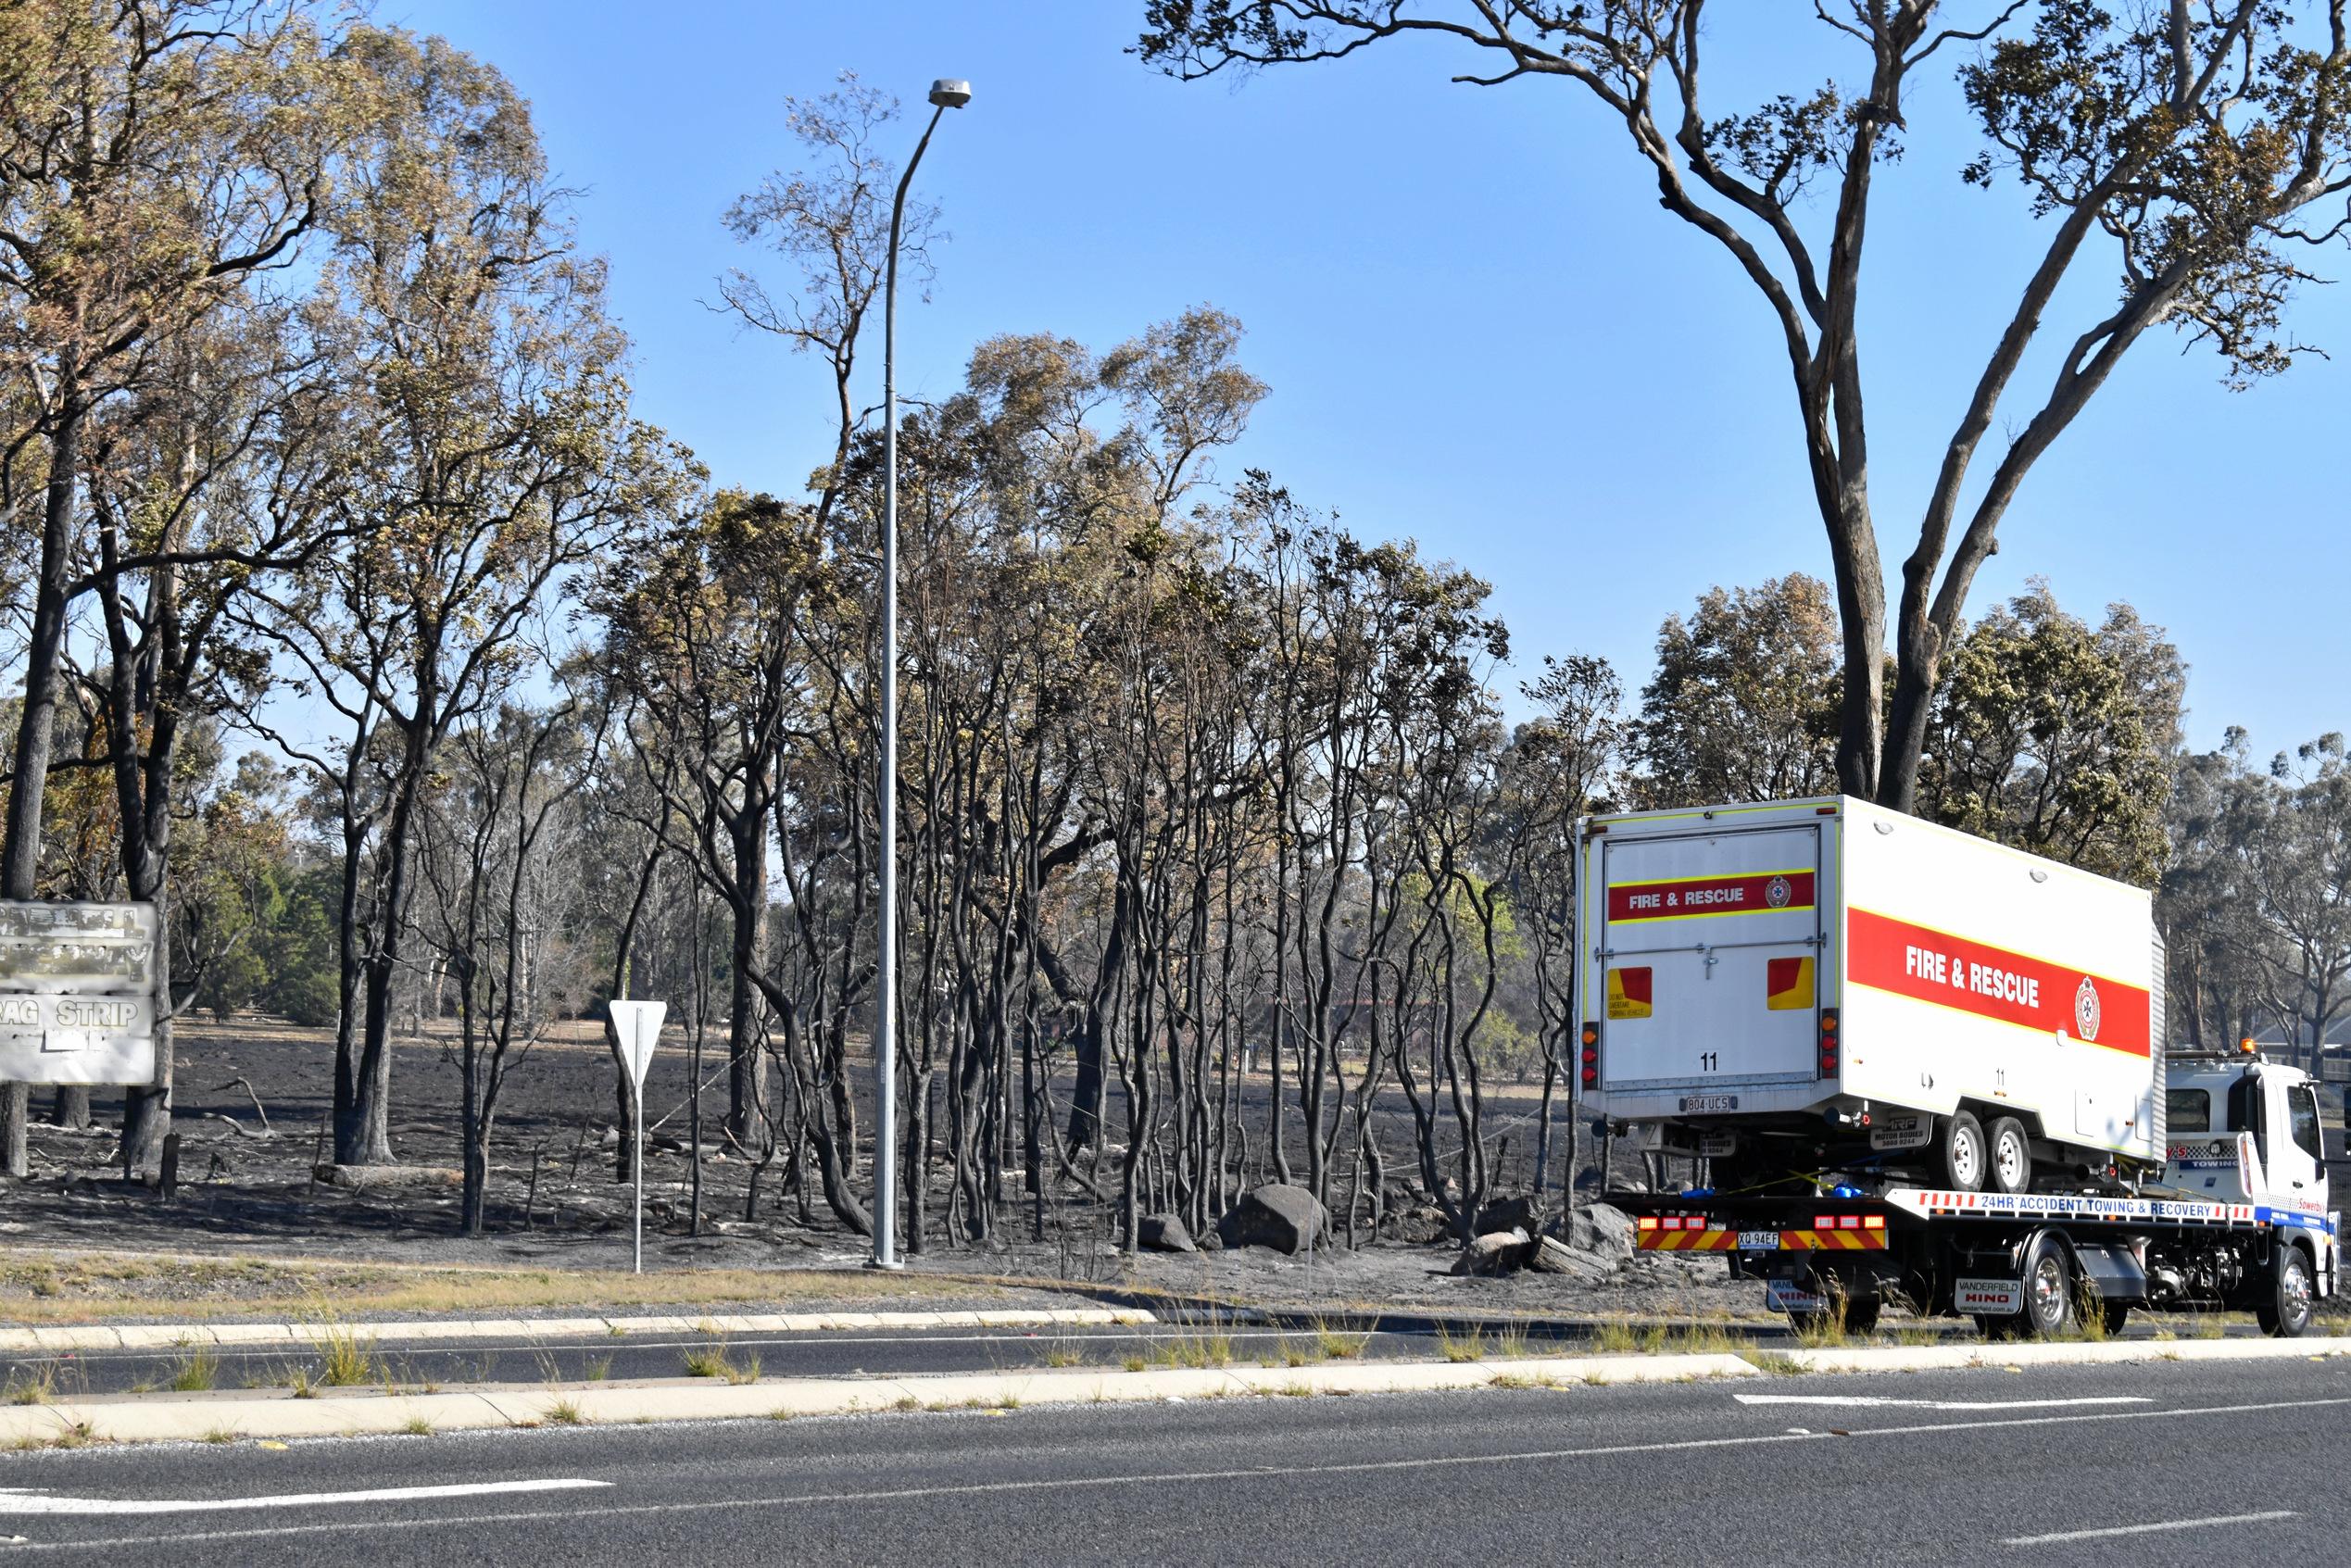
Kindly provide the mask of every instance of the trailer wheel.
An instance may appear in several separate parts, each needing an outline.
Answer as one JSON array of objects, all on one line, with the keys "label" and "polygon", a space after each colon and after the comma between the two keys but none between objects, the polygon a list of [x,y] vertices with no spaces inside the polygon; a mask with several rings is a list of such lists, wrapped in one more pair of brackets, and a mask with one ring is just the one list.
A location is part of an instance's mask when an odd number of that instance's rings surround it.
[{"label": "trailer wheel", "polygon": [[1983,1189],[1989,1161],[1984,1129],[1975,1114],[1961,1109],[1944,1122],[1939,1151],[1939,1161],[1945,1186],[1954,1191],[1973,1193]]},{"label": "trailer wheel", "polygon": [[2000,1117],[1992,1123],[1987,1132],[1989,1152],[1987,1185],[1994,1192],[2012,1195],[2030,1192],[2033,1173],[2030,1141],[2022,1123],[2014,1117]]},{"label": "trailer wheel", "polygon": [[2289,1245],[2277,1248],[2272,1286],[2268,1299],[2256,1305],[2256,1320],[2266,1334],[2281,1337],[2298,1337],[2307,1330],[2313,1314],[2312,1277],[2307,1257],[2300,1248]]},{"label": "trailer wheel", "polygon": [[2055,1235],[2045,1231],[2037,1235],[2027,1248],[2023,1266],[2024,1304],[2016,1324],[2024,1336],[2043,1339],[2060,1336],[2074,1325],[2077,1285],[2071,1257],[2064,1243]]}]

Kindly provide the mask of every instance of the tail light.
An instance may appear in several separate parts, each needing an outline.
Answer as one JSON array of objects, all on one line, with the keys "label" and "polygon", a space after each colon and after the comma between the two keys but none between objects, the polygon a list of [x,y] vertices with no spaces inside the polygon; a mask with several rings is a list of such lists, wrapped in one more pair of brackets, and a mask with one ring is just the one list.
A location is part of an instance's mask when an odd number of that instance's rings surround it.
[{"label": "tail light", "polygon": [[1835,1009],[1823,1009],[1818,1016],[1818,1076],[1823,1079],[1835,1078],[1839,1073],[1841,1051],[1838,1013]]},{"label": "tail light", "polygon": [[1582,1026],[1580,1035],[1580,1084],[1585,1090],[1596,1090],[1600,1082],[1600,1030],[1597,1022],[1587,1021]]}]

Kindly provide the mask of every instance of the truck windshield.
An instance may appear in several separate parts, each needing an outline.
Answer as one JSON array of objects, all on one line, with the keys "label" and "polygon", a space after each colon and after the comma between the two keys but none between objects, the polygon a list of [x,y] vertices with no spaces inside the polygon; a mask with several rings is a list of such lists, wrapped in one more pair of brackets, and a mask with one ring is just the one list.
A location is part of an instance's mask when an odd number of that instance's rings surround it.
[{"label": "truck windshield", "polygon": [[2172,1088],[2166,1092],[2166,1125],[2169,1132],[2206,1132],[2210,1130],[2211,1094],[2206,1089]]},{"label": "truck windshield", "polygon": [[2315,1159],[2323,1160],[2320,1116],[2314,1093],[2309,1087],[2295,1087],[2288,1095],[2292,1137],[2296,1146]]}]

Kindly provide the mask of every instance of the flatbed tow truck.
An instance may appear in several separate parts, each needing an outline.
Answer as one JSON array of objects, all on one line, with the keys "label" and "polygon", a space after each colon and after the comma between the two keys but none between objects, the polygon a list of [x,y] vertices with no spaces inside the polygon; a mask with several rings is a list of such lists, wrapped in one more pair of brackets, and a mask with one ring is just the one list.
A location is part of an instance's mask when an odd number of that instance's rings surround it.
[{"label": "flatbed tow truck", "polygon": [[2131,1311],[2250,1311],[2266,1333],[2293,1337],[2308,1330],[2318,1302],[2337,1290],[2339,1216],[2330,1211],[2307,1073],[2246,1054],[2171,1060],[2168,1091],[2171,1127],[2164,1182],[2119,1193],[2004,1193],[1892,1185],[1865,1188],[1853,1173],[1820,1178],[1817,1193],[1613,1192],[1605,1199],[1634,1216],[1638,1247],[1648,1251],[1730,1254],[1737,1273],[1762,1277],[1768,1307],[1788,1313],[1801,1332],[1835,1321],[1853,1332],[1867,1332],[1889,1299],[1927,1313],[1971,1316],[1988,1337],[2051,1337],[2073,1331],[2093,1312],[2108,1334],[2121,1328]]}]

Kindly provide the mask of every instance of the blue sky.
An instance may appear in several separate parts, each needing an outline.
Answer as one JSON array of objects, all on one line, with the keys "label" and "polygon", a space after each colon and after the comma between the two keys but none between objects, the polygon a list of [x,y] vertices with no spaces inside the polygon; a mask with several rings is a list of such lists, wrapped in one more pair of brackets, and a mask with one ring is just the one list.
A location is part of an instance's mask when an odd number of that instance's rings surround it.
[{"label": "blue sky", "polygon": [[[1257,465],[1366,536],[1402,536],[1492,581],[1522,668],[1567,650],[1606,654],[1635,688],[1647,676],[1657,622],[1708,586],[1827,567],[1775,334],[1759,300],[1712,243],[1662,212],[1617,130],[1565,82],[1450,86],[1458,57],[1407,41],[1334,65],[1181,85],[1129,57],[1141,0],[679,0],[660,8],[619,0],[385,0],[383,19],[439,34],[501,67],[531,101],[553,165],[579,189],[582,239],[610,258],[615,305],[638,343],[640,412],[694,446],[722,482],[790,492],[823,452],[828,418],[815,368],[706,309],[718,273],[748,260],[718,221],[729,200],[793,158],[781,100],[824,90],[845,67],[917,104],[934,76],[970,77],[976,101],[943,125],[920,178],[951,231],[930,301],[901,314],[901,385],[916,396],[951,392],[972,344],[997,332],[1052,331],[1103,348],[1194,303],[1213,302],[1247,325],[1246,363],[1274,389],[1225,473]],[[2264,752],[2351,722],[2342,690],[2345,423],[2351,412],[2351,292],[2309,290],[2293,319],[2298,337],[2341,351],[2245,394],[2225,390],[2210,353],[2154,335],[2030,479],[1970,604],[1980,609],[2041,574],[2079,614],[2123,598],[2169,631],[2193,666],[2191,741],[2206,746],[2241,722]],[[1975,148],[1948,82],[1954,57],[1913,103],[1906,157],[1880,175],[1863,310],[1875,505],[1888,563],[1899,562],[1950,428],[2041,238],[2017,191],[1964,187],[1955,171]],[[1716,115],[1851,67],[1832,38],[1786,0],[1717,36],[1710,61]],[[2091,265],[2050,322],[2064,336],[2110,302],[2110,267]]]}]

